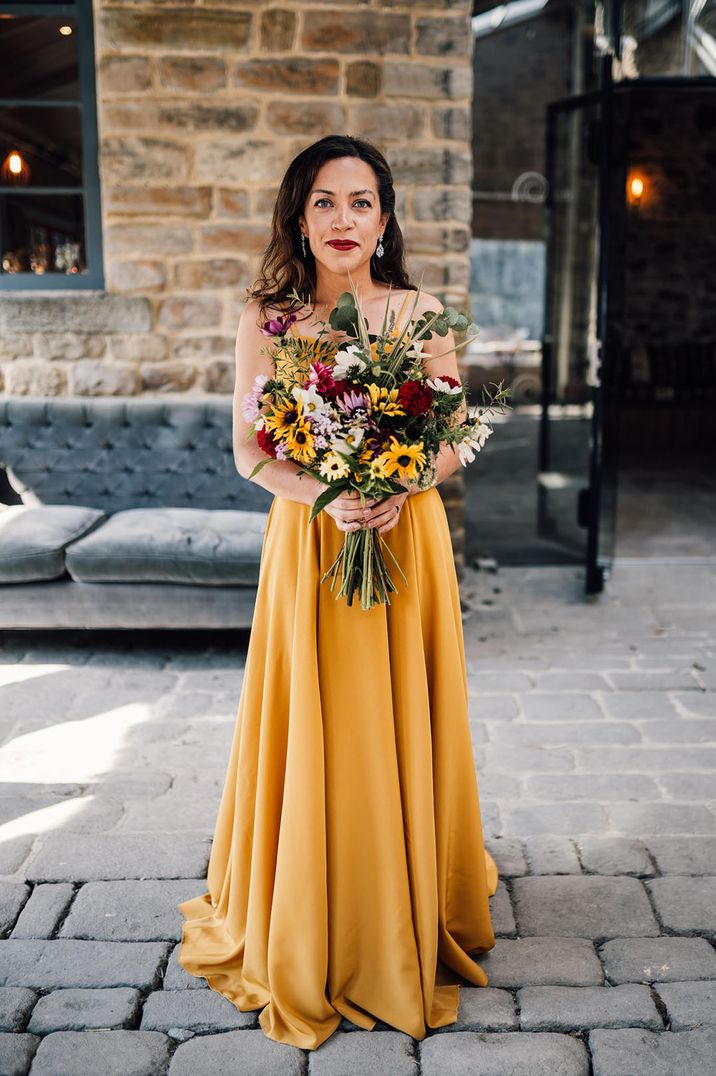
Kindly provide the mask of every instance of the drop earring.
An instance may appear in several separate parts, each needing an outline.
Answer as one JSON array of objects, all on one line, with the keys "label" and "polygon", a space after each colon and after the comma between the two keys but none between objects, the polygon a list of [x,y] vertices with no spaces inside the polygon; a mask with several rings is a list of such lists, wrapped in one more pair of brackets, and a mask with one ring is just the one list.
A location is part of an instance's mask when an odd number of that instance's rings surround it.
[{"label": "drop earring", "polygon": [[301,238],[302,250],[303,257],[307,256],[306,255],[306,251],[305,236],[302,232],[301,234]]},{"label": "drop earring", "polygon": [[382,242],[383,237],[383,233],[380,233],[378,240],[378,245],[376,249],[375,253],[378,258],[382,257],[384,253],[384,248]]}]

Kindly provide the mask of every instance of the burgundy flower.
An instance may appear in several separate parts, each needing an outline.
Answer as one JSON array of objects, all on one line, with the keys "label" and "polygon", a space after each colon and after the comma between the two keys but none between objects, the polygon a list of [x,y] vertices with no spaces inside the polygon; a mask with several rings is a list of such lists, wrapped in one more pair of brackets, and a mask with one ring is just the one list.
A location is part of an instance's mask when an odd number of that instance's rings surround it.
[{"label": "burgundy flower", "polygon": [[269,456],[276,458],[276,440],[270,431],[263,427],[257,430],[257,441],[262,450]]},{"label": "burgundy flower", "polygon": [[305,388],[315,386],[320,396],[328,396],[332,395],[332,391],[335,383],[331,366],[316,360],[312,364],[311,370],[303,386]]},{"label": "burgundy flower", "polygon": [[400,386],[398,393],[398,400],[408,415],[414,415],[425,414],[431,409],[433,394],[429,387],[417,381],[407,381]]},{"label": "burgundy flower", "polygon": [[281,336],[285,334],[292,323],[298,319],[294,313],[289,315],[266,321],[260,328],[260,332],[264,335],[269,337],[276,336]]}]

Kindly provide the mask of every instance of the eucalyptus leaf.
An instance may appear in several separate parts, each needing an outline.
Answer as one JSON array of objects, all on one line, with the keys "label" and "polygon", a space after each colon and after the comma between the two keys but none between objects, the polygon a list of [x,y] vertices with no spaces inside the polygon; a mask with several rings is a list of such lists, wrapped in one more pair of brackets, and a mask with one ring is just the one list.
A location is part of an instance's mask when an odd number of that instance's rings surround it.
[{"label": "eucalyptus leaf", "polygon": [[267,456],[265,459],[261,459],[256,465],[248,477],[249,481],[267,464],[271,462],[275,458]]}]

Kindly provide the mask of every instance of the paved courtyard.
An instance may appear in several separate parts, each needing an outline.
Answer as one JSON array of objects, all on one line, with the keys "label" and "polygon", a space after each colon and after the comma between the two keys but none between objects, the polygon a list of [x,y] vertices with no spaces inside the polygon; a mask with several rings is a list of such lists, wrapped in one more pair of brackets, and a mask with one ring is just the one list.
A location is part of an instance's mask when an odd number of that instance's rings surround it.
[{"label": "paved courtyard", "polygon": [[257,1024],[257,1013],[243,1013],[180,969],[175,955],[182,924],[177,902],[204,891],[205,868],[239,694],[247,635],[6,634],[0,642],[0,838],[0,1076],[155,1076],[419,1076],[715,1076],[716,1060],[716,568],[643,566],[616,569],[603,597],[584,599],[579,570],[569,567],[468,571],[462,589],[474,743],[485,834],[502,875],[492,906],[498,944],[479,961],[491,977],[488,988],[462,987],[458,1024],[431,1032],[420,1043],[381,1024],[368,1033],[346,1022],[315,1052],[268,1041]]}]

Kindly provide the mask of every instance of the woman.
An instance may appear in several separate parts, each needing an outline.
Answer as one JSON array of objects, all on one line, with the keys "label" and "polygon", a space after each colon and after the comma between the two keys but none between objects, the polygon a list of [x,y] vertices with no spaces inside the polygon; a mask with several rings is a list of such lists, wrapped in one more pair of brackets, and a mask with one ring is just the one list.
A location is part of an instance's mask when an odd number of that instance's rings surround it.
[{"label": "woman", "polygon": [[[496,866],[484,847],[468,716],[465,662],[459,596],[447,518],[436,486],[360,503],[358,492],[340,495],[308,524],[311,505],[325,486],[288,460],[272,460],[253,479],[275,495],[268,514],[256,601],[235,730],[208,868],[207,893],[178,905],[184,917],[179,962],[244,1011],[260,1009],[259,1024],[269,1039],[315,1050],[345,1018],[368,1030],[379,1020],[416,1038],[457,1019],[459,983],[487,984],[487,976],[473,958],[494,946],[488,899],[497,885]],[[247,478],[262,452],[251,438],[239,405],[258,375],[275,373],[260,328],[264,321],[290,311],[290,290],[312,298],[308,315],[295,323],[301,336],[315,336],[352,275],[372,333],[380,330],[389,290],[396,315],[417,289],[407,279],[391,174],[383,155],[367,142],[347,136],[329,136],[304,149],[291,163],[280,186],[261,274],[241,317],[237,335],[234,446],[237,469]],[[390,546],[408,579],[388,604],[365,610],[340,598],[319,580],[339,551],[344,531],[375,526]],[[458,376],[455,351],[430,361],[430,353],[446,352],[446,338],[432,338],[423,351],[431,373]],[[435,486],[461,465],[450,447],[440,454]],[[443,307],[425,293],[413,315]]]}]

